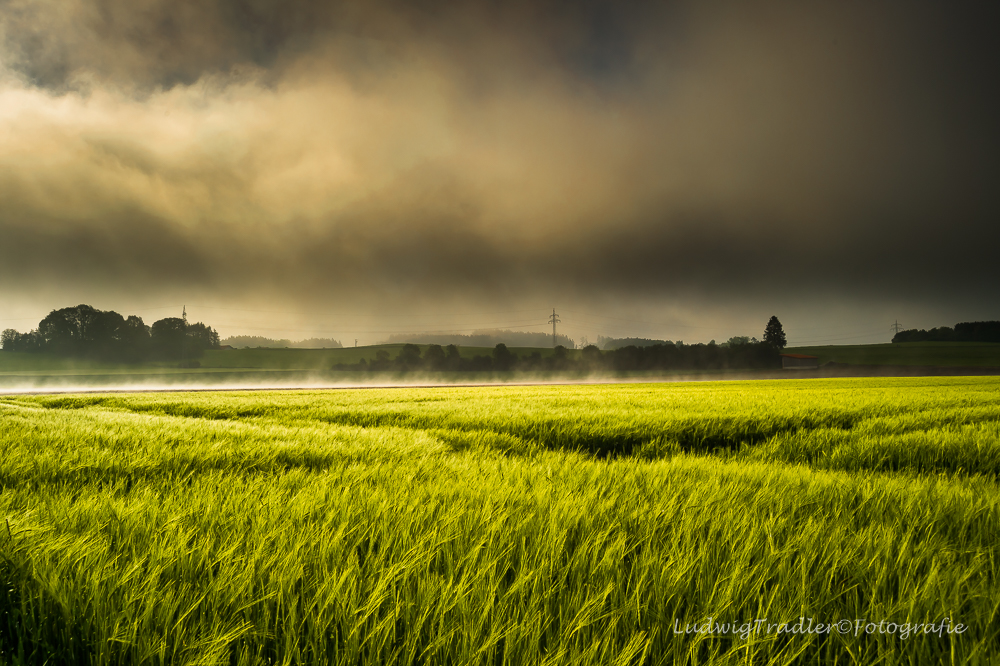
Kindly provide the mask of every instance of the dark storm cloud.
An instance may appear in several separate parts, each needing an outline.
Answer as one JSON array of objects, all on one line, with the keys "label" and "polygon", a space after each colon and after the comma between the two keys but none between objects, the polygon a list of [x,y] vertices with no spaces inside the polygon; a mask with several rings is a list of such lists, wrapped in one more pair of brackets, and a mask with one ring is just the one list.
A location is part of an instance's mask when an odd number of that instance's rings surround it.
[{"label": "dark storm cloud", "polygon": [[481,63],[479,47],[485,42],[512,40],[517,47],[598,78],[619,74],[631,65],[633,40],[646,19],[667,13],[650,2],[481,2],[465,0],[429,0],[422,2],[333,2],[315,0],[10,0],[4,12],[5,40],[13,64],[39,86],[62,89],[73,84],[75,75],[84,74],[141,88],[193,83],[206,74],[226,73],[247,66],[281,71],[300,56],[335,45],[334,64],[342,70],[382,72],[406,56],[406,46],[418,40],[449,55]]},{"label": "dark storm cloud", "polygon": [[225,72],[238,65],[273,66],[282,51],[307,48],[317,33],[334,27],[337,11],[334,3],[265,3],[235,0],[216,2],[171,2],[152,0],[63,0],[13,3],[5,11],[6,42],[16,66],[38,85],[61,89],[73,83],[73,76],[83,73],[122,83],[144,86],[168,86],[193,83],[206,73]]},{"label": "dark storm cloud", "polygon": [[39,282],[55,281],[70,284],[83,277],[104,289],[115,287],[140,293],[155,285],[166,276],[178,285],[211,285],[213,274],[209,257],[204,256],[197,243],[176,233],[169,225],[138,210],[125,210],[114,214],[108,213],[100,220],[43,220],[36,216],[27,224],[6,223],[4,230],[4,242],[0,249],[4,283],[7,289],[28,287]]},{"label": "dark storm cloud", "polygon": [[728,5],[586,2],[318,2],[115,0],[9,0],[0,6],[4,42],[0,121],[5,150],[0,165],[0,280],[13,291],[85,283],[100,293],[217,293],[231,299],[260,298],[420,309],[431,303],[515,303],[529,295],[556,294],[579,301],[705,304],[768,302],[775,293],[820,295],[840,302],[911,301],[932,309],[942,303],[988,304],[999,284],[990,257],[998,242],[1000,151],[997,50],[992,44],[993,10],[985,4],[893,3],[781,3]]},{"label": "dark storm cloud", "polygon": [[356,283],[359,275],[377,287],[375,292],[422,305],[436,294],[445,295],[459,291],[475,299],[514,302],[543,285],[557,285],[565,293],[567,284],[576,301],[592,296],[681,297],[707,293],[729,298],[752,299],[762,292],[801,295],[844,291],[845,285],[858,291],[858,297],[943,298],[954,300],[991,298],[996,285],[993,242],[971,243],[965,235],[943,233],[935,220],[917,228],[911,218],[893,225],[882,218],[859,221],[852,236],[846,234],[819,240],[784,231],[789,226],[774,224],[774,219],[732,220],[723,217],[689,216],[665,220],[630,221],[619,226],[593,227],[579,234],[561,234],[543,243],[472,229],[465,218],[425,215],[420,226],[382,216],[377,225],[358,219],[302,232],[284,246],[295,253],[298,264],[316,268],[300,276],[288,271],[289,281],[308,291]]}]

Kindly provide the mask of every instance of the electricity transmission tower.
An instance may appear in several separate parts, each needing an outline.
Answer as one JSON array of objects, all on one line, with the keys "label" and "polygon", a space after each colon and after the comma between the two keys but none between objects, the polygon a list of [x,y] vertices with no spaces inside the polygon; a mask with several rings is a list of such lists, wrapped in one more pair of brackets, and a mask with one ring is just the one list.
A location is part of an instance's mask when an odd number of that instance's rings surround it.
[{"label": "electricity transmission tower", "polygon": [[556,313],[555,308],[553,308],[553,312],[548,321],[552,324],[553,330],[553,347],[554,349],[557,345],[556,324],[561,322]]},{"label": "electricity transmission tower", "polygon": [[899,324],[897,319],[891,326],[890,324],[890,329],[895,333],[893,334],[898,334],[903,327]]},{"label": "electricity transmission tower", "polygon": [[183,332],[183,336],[181,340],[181,368],[187,367],[187,360],[186,360],[188,341],[187,334],[187,322],[186,305],[182,305],[182,319],[184,328]]}]

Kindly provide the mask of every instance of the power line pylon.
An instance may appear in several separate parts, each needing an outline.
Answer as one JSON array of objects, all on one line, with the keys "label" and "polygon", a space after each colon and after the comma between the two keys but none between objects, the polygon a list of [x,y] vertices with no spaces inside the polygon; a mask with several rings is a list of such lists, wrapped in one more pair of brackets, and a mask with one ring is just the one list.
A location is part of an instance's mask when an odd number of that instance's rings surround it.
[{"label": "power line pylon", "polygon": [[890,329],[895,333],[893,334],[898,334],[902,329],[902,325],[899,324],[897,319],[891,326],[890,324]]},{"label": "power line pylon", "polygon": [[552,314],[550,317],[549,322],[552,323],[553,331],[553,347],[554,349],[557,345],[556,324],[561,322],[556,313],[555,307],[553,310]]}]

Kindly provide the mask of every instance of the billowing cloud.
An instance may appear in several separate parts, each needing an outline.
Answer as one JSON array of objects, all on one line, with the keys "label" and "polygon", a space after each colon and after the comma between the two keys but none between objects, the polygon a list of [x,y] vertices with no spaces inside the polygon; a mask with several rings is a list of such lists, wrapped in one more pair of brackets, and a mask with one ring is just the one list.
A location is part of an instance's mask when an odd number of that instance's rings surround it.
[{"label": "billowing cloud", "polygon": [[[776,312],[802,322],[854,313],[859,331],[871,317],[920,317],[910,325],[951,325],[953,318],[1000,318],[993,295],[999,285],[991,256],[1000,236],[995,181],[1000,165],[995,85],[999,67],[982,10],[915,3],[791,3],[762,6],[641,3],[353,3],[250,1],[10,0],[0,10],[4,38],[0,90],[0,279],[9,302],[37,302],[41,311],[69,304],[51,299],[158,304],[178,298],[299,312],[294,326],[337,326],[311,321],[309,311],[348,311],[369,322],[390,309],[416,325],[427,311],[491,312],[552,304],[605,315],[608,332],[622,319],[705,323],[706,337],[734,334]],[[603,321],[592,314],[577,330],[597,336]],[[648,326],[635,333],[680,337]]]}]

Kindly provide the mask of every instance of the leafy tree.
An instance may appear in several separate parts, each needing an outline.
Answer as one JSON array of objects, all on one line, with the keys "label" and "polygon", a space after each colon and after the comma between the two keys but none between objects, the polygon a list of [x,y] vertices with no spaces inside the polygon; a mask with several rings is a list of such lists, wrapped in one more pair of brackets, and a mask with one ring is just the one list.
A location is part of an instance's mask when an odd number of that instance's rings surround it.
[{"label": "leafy tree", "polygon": [[424,363],[427,368],[433,370],[440,370],[445,367],[446,359],[445,352],[442,346],[437,344],[430,344],[424,352],[423,357]]},{"label": "leafy tree", "polygon": [[124,322],[119,331],[120,355],[123,359],[132,362],[137,362],[148,355],[150,342],[150,329],[139,316],[131,315]]},{"label": "leafy tree", "polygon": [[[190,360],[200,357],[206,349],[219,348],[219,336],[215,330],[201,322],[189,325],[184,319],[173,317],[159,320],[151,326],[149,336],[149,346],[152,354],[161,358],[173,360],[184,359]],[[141,319],[131,324],[137,328],[141,323]]]},{"label": "leafy tree", "polygon": [[503,371],[510,370],[517,359],[516,355],[511,352],[504,343],[498,343],[495,347],[492,353],[493,359],[493,366],[496,370]]},{"label": "leafy tree", "polygon": [[420,367],[421,363],[421,353],[418,345],[410,343],[406,343],[402,348],[396,360],[397,366],[404,370],[412,369]]},{"label": "leafy tree", "polygon": [[554,349],[552,355],[549,360],[549,365],[551,369],[558,370],[563,370],[567,369],[568,361],[567,348],[562,345],[557,345]]},{"label": "leafy tree", "polygon": [[120,330],[126,320],[115,311],[102,311],[91,306],[82,304],[77,306],[52,311],[39,324],[38,330],[47,349],[56,353],[81,356],[94,356],[108,358],[116,356],[119,349],[119,338]]},{"label": "leafy tree", "polygon": [[154,355],[167,359],[175,360],[183,358],[188,355],[187,334],[186,336],[187,323],[184,319],[175,317],[161,319],[153,323],[150,334],[151,347]]},{"label": "leafy tree", "polygon": [[769,320],[766,326],[763,339],[764,343],[773,348],[778,350],[783,349],[786,345],[786,337],[781,324],[776,316],[772,316]]},{"label": "leafy tree", "polygon": [[445,347],[446,360],[445,365],[448,370],[457,370],[461,369],[462,363],[461,355],[458,346],[454,344],[450,344]]},{"label": "leafy tree", "polygon": [[91,314],[87,322],[82,342],[83,352],[88,355],[109,359],[118,357],[121,351],[120,336],[126,320],[119,313],[112,311],[98,311]]},{"label": "leafy tree", "polygon": [[44,347],[44,341],[37,330],[26,333],[21,333],[13,329],[6,329],[0,336],[0,346],[4,351],[19,352],[36,352],[41,351]]},{"label": "leafy tree", "polygon": [[200,353],[202,350],[218,348],[220,344],[218,334],[215,330],[201,322],[187,325],[186,334],[188,342],[190,348]]},{"label": "leafy tree", "polygon": [[389,352],[383,349],[376,350],[375,358],[369,366],[369,369],[375,371],[388,370],[391,366],[390,357]]},{"label": "leafy tree", "polygon": [[88,305],[82,305],[54,310],[41,320],[38,329],[44,340],[47,349],[56,353],[70,355],[78,355],[85,352],[85,341],[88,336],[91,321],[100,311]]},{"label": "leafy tree", "polygon": [[586,345],[582,351],[582,356],[585,364],[592,368],[595,368],[599,366],[603,360],[601,350],[595,345]]}]

